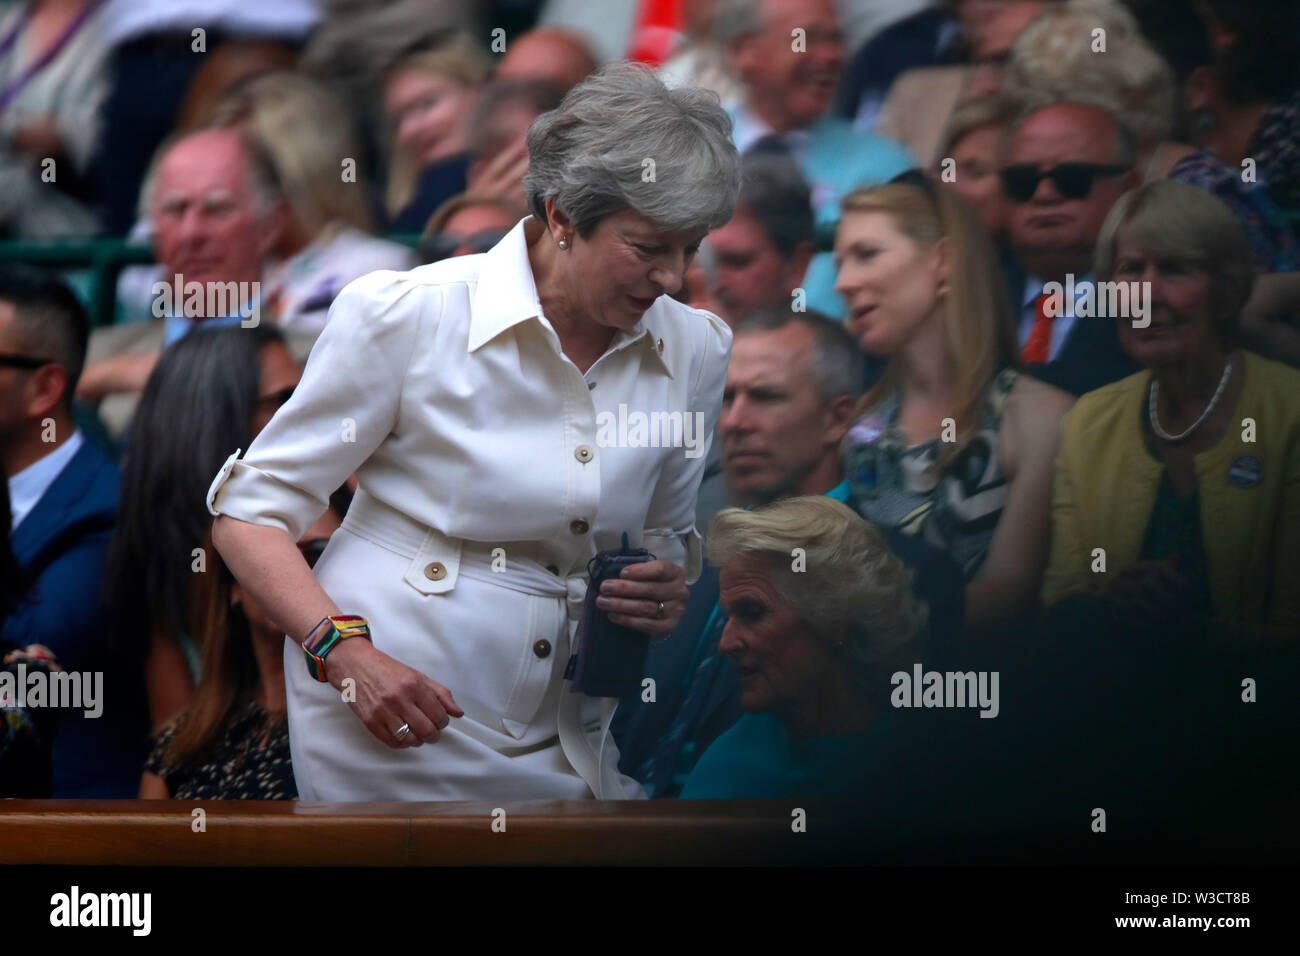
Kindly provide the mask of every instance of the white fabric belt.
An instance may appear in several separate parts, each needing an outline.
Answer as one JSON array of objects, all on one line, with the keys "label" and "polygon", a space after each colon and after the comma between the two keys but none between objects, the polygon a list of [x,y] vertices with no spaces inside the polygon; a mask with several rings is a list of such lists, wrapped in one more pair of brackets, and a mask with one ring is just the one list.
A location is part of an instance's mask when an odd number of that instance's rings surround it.
[{"label": "white fabric belt", "polygon": [[[530,542],[490,543],[449,537],[358,489],[343,521],[342,528],[412,561],[404,580],[424,595],[450,592],[461,575],[490,584],[544,597],[565,599],[568,623],[568,648],[563,650],[566,661],[570,650],[577,647],[577,629],[582,618],[588,582],[584,568],[564,576],[553,574],[536,559],[537,546]],[[602,735],[595,744],[582,729],[580,707],[585,695],[572,693],[565,679],[557,722],[560,743],[566,756],[598,798],[617,798],[627,796],[614,768],[606,766],[603,755],[617,698],[602,699]]]},{"label": "white fabric belt", "polygon": [[[536,557],[538,547],[532,542],[488,543],[446,536],[358,488],[342,524],[343,528],[411,560],[412,565],[405,579],[423,593],[440,593],[451,590],[460,574],[491,584],[539,596],[565,598],[570,621],[575,624],[581,619],[588,583],[585,568],[563,576],[552,573]],[[443,577],[435,582],[425,571],[435,561],[442,565]]]}]

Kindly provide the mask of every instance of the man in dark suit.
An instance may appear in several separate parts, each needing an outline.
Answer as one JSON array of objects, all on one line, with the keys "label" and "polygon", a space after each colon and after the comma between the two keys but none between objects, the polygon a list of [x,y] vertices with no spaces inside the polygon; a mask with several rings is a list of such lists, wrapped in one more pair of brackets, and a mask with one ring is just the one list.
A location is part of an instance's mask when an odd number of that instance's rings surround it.
[{"label": "man in dark suit", "polygon": [[[1005,271],[1026,372],[1077,396],[1129,375],[1140,369],[1120,348],[1116,325],[1126,317],[1088,315],[1075,304],[1092,283],[1092,259],[1098,235],[1109,210],[1122,193],[1139,184],[1134,138],[1113,116],[1096,106],[1061,102],[1029,112],[1008,131],[1001,173],[1003,190],[1008,199],[1008,232],[1015,259]],[[1075,301],[1044,295],[1050,282],[1075,291]]]},{"label": "man in dark suit", "polygon": [[75,426],[70,406],[84,360],[88,333],[85,314],[73,293],[60,280],[34,270],[9,267],[0,271],[0,461],[7,479],[12,517],[11,548],[25,576],[26,589],[0,631],[0,643],[24,647],[38,643],[50,649],[65,670],[79,675],[83,703],[61,713],[53,747],[53,797],[133,797],[137,792],[148,727],[138,683],[115,666],[107,644],[101,589],[102,564],[117,510],[119,471]]},{"label": "man in dark suit", "polygon": [[[839,445],[852,423],[863,380],[863,358],[852,338],[836,323],[816,311],[796,313],[784,306],[754,311],[737,324],[718,429],[728,484],[739,499],[757,505],[792,496],[821,494],[848,503],[850,493],[842,471]],[[705,748],[742,716],[739,672],[717,647],[728,616],[719,605],[719,571],[706,563],[698,581],[692,587],[685,614],[671,638],[650,645],[644,673],[655,680],[654,701],[636,697],[621,702],[612,729],[620,750],[620,770],[642,782],[651,797],[674,797]],[[954,563],[945,555],[911,538],[882,529],[897,555],[915,571],[914,590],[931,605],[931,643],[954,632],[962,620],[963,580]]]}]

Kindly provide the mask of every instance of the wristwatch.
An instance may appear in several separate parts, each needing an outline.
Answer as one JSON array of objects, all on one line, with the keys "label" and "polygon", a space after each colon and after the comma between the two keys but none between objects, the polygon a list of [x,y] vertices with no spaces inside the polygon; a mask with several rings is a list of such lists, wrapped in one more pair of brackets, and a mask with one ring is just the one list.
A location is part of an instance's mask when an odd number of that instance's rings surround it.
[{"label": "wristwatch", "polygon": [[325,659],[332,649],[345,639],[359,637],[370,640],[370,633],[367,621],[360,616],[348,615],[324,617],[304,640],[302,646],[307,662],[308,671],[316,681],[327,682],[325,674]]}]

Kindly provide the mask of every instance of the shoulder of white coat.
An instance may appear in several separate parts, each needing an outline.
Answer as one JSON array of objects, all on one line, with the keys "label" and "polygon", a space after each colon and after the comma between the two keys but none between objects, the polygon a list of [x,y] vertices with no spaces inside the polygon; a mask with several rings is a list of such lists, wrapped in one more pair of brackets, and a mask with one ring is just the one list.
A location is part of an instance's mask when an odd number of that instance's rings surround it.
[{"label": "shoulder of white coat", "polygon": [[418,323],[423,314],[437,319],[442,310],[442,283],[431,281],[423,272],[426,266],[407,271],[381,270],[368,273],[347,283],[338,294],[330,308],[329,325],[333,325],[341,319],[378,327]]},{"label": "shoulder of white coat", "polygon": [[673,352],[674,367],[689,368],[693,379],[697,378],[702,365],[720,364],[724,371],[729,358],[732,341],[732,332],[729,326],[718,316],[708,311],[692,307],[669,297],[664,297],[664,315],[675,345]]}]

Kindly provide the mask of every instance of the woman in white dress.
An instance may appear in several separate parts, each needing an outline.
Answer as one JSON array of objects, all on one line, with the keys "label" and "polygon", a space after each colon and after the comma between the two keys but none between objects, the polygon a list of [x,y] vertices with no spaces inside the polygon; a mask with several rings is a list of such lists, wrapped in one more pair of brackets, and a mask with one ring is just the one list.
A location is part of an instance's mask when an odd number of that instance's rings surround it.
[{"label": "woman in white dress", "polygon": [[[379,271],[342,290],[294,395],[241,457],[233,453],[208,492],[215,544],[241,585],[286,631],[286,678],[292,759],[301,800],[447,800],[639,798],[643,789],[617,770],[617,748],[607,732],[615,701],[572,692],[565,675],[587,587],[587,563],[598,551],[617,548],[623,534],[658,557],[602,585],[600,602],[611,620],[655,637],[673,632],[700,566],[695,500],[722,397],[731,336],[721,319],[673,300],[706,232],[731,218],[740,182],[727,116],[709,92],[667,89],[643,68],[620,65],[589,78],[529,129],[528,217],[486,254],[455,258],[401,273]],[[311,573],[294,543],[353,471],[360,486],[348,516]],[[332,616],[364,617],[368,630]]]}]

